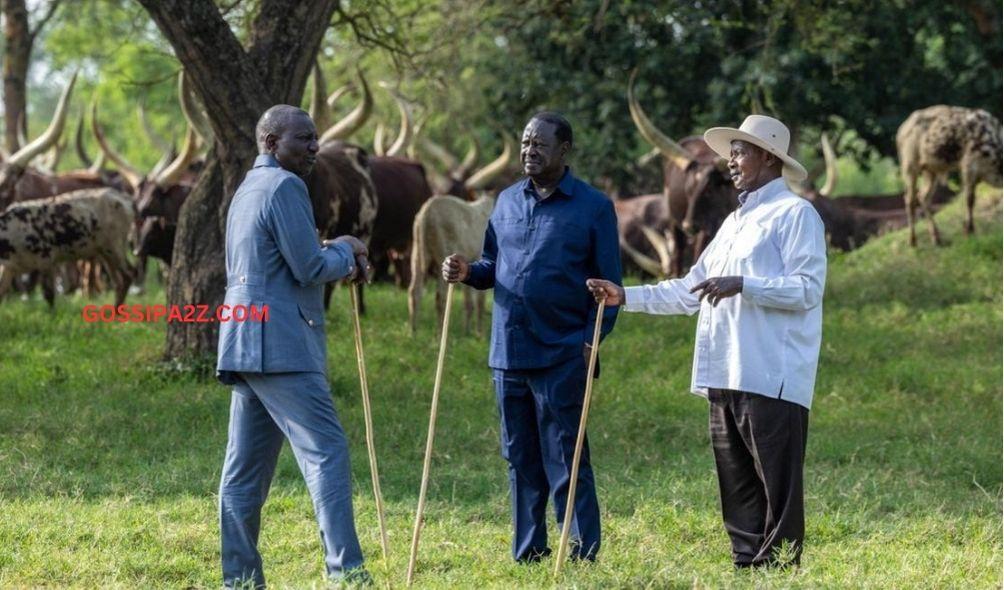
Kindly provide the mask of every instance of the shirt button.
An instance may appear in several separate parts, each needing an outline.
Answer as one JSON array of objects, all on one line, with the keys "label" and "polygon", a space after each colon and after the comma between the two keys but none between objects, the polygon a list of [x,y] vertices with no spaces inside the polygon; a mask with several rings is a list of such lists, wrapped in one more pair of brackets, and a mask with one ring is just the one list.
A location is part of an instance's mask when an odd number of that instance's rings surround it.
[{"label": "shirt button", "polygon": [[242,275],[239,279],[242,284],[245,283],[246,283],[246,276]]},{"label": "shirt button", "polygon": [[312,320],[308,320],[308,325],[312,327],[314,326],[314,321]]}]

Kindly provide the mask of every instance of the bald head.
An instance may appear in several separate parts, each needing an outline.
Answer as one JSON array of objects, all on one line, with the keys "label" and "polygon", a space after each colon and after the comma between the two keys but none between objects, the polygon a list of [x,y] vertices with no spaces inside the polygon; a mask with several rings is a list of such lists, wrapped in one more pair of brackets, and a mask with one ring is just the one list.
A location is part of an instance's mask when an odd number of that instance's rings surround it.
[{"label": "bald head", "polygon": [[275,105],[267,110],[258,121],[256,128],[257,141],[260,154],[271,154],[280,166],[302,177],[309,174],[315,163],[319,147],[316,129],[310,116],[304,110],[288,105]]},{"label": "bald head", "polygon": [[299,123],[303,117],[310,120],[309,114],[300,108],[284,104],[279,104],[271,107],[265,111],[258,121],[256,127],[256,137],[259,153],[268,153],[267,140],[267,135],[281,136],[285,130],[295,123]]}]

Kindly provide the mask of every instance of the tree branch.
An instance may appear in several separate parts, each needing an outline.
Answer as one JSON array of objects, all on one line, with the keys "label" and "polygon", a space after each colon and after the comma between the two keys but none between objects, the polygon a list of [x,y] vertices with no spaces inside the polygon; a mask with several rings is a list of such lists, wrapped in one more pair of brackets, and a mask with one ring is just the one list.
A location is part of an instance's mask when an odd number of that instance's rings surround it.
[{"label": "tree branch", "polygon": [[40,20],[36,24],[35,28],[29,30],[29,34],[30,44],[33,44],[37,34],[41,31],[54,15],[61,4],[62,0],[51,0],[51,1],[46,12]]}]

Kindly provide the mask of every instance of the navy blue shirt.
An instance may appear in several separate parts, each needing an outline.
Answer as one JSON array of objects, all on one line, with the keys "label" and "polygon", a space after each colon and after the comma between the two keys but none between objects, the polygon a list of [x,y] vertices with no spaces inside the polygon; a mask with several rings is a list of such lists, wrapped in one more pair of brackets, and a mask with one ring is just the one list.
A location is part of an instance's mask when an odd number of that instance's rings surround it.
[{"label": "navy blue shirt", "polygon": [[[597,306],[585,284],[586,278],[595,277],[621,283],[620,256],[616,217],[612,202],[601,192],[577,178],[567,168],[554,194],[542,200],[528,177],[500,192],[487,228],[481,259],[471,264],[469,276],[465,283],[479,289],[495,288],[489,366],[498,369],[522,369],[550,367],[583,353],[583,344],[591,342]],[[613,305],[605,310],[602,328],[604,336],[612,330],[618,309]]]}]

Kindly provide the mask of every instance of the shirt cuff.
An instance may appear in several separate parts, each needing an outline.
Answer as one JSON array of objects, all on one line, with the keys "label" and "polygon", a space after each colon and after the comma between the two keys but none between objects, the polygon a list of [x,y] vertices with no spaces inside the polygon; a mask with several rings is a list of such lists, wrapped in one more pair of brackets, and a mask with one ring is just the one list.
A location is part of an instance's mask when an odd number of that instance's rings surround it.
[{"label": "shirt cuff", "polygon": [[761,298],[765,288],[766,279],[762,277],[748,276],[742,276],[743,284],[741,294],[744,299],[751,302],[758,302]]},{"label": "shirt cuff", "polygon": [[344,276],[350,276],[354,274],[356,265],[353,251],[350,245],[344,242],[340,242],[325,246],[329,249],[338,252],[342,258],[346,272]]},{"label": "shirt cuff", "polygon": [[643,304],[644,288],[639,286],[634,287],[628,287],[624,288],[625,300],[623,307],[623,310],[629,312],[643,311]]}]

